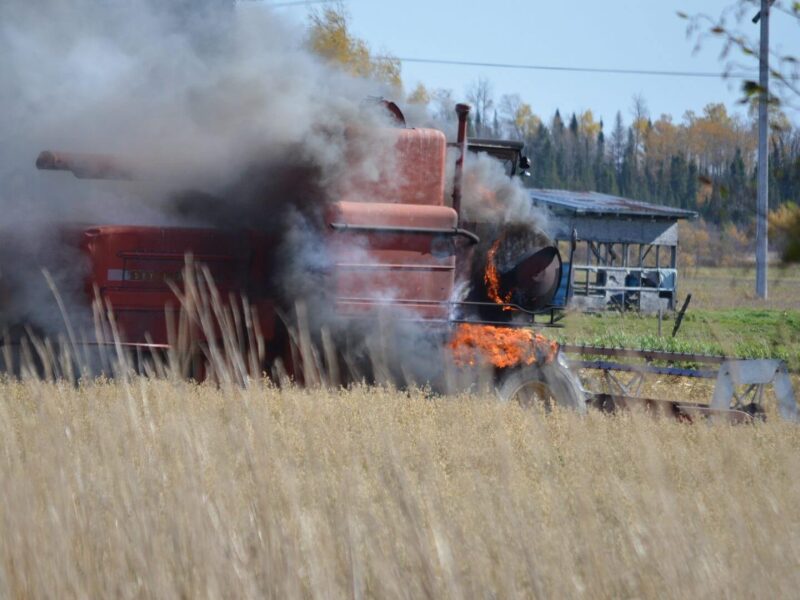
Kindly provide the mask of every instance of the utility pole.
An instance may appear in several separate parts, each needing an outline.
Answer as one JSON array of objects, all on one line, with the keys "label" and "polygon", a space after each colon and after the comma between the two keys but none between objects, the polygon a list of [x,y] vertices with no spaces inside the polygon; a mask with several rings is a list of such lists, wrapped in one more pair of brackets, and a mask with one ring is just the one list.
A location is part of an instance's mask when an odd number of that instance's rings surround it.
[{"label": "utility pole", "polygon": [[759,120],[758,129],[759,133],[758,154],[757,224],[756,247],[756,292],[759,298],[766,300],[768,296],[767,265],[768,251],[768,229],[767,225],[768,207],[768,185],[769,181],[768,138],[769,64],[769,18],[770,6],[774,0],[761,0],[761,9],[752,22],[760,22],[759,81],[760,90],[759,105]]}]

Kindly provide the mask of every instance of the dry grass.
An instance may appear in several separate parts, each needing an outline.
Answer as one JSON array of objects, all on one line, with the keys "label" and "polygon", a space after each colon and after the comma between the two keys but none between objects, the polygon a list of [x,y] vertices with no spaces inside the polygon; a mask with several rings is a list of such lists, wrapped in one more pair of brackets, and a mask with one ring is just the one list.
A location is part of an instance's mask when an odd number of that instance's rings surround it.
[{"label": "dry grass", "polygon": [[280,390],[261,384],[224,390],[177,381],[134,379],[117,383],[92,382],[79,387],[35,381],[0,384],[0,597],[439,597],[791,597],[800,587],[800,428],[777,421],[752,426],[688,425],[631,414],[612,416],[559,413],[543,416],[475,397],[439,399],[366,387],[345,392]]},{"label": "dry grass", "polygon": [[[201,294],[188,276],[186,314],[210,333],[216,323],[224,324],[224,343],[209,346],[207,371],[219,384],[198,385],[181,379],[180,352],[174,350],[149,378],[132,376],[120,353],[116,381],[88,380],[78,386],[34,378],[0,380],[0,597],[161,598],[176,597],[329,598],[556,597],[788,597],[800,590],[800,428],[778,420],[738,427],[707,423],[688,425],[634,413],[612,416],[558,412],[546,415],[475,396],[440,398],[423,391],[399,392],[370,386],[348,390],[279,388],[255,380],[234,319],[213,293]],[[307,346],[303,364],[324,366]]]}]

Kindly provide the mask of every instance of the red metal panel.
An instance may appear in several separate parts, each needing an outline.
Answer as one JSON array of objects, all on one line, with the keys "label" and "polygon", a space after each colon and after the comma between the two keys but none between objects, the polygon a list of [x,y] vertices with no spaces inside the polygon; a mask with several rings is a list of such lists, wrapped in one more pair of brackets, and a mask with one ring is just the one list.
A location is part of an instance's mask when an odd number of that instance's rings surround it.
[{"label": "red metal panel", "polygon": [[[88,294],[93,295],[95,285],[103,298],[111,304],[120,330],[126,342],[144,342],[148,334],[154,343],[167,343],[165,310],[178,308],[179,304],[169,285],[170,281],[180,286],[186,255],[191,253],[196,263],[203,264],[208,268],[223,299],[227,299],[230,295],[248,294],[252,276],[253,256],[265,254],[256,246],[267,244],[266,238],[234,232],[198,229],[120,226],[100,226],[83,231],[81,247],[90,260],[90,272],[86,284]],[[274,332],[274,305],[270,298],[249,297],[259,311],[259,319],[263,335],[268,339]]]},{"label": "red metal panel", "polygon": [[238,234],[200,229],[142,227],[102,226],[84,231],[82,246],[92,260],[92,280],[101,287],[118,288],[128,290],[142,290],[146,289],[169,291],[166,280],[179,281],[187,254],[192,254],[196,262],[207,264],[219,288],[242,287],[245,281],[249,251],[245,240]]},{"label": "red metal panel", "polygon": [[329,214],[329,222],[339,221],[354,225],[368,225],[449,229],[456,227],[457,217],[456,213],[452,208],[439,206],[406,205],[371,202],[367,203],[342,201],[334,203]]},{"label": "red metal panel", "polygon": [[[355,232],[330,233],[330,249],[335,271],[335,293],[338,309],[345,314],[355,314],[378,310],[382,306],[391,306],[397,313],[424,318],[446,318],[449,310],[447,303],[452,295],[455,273],[455,255],[435,250],[436,241],[452,239],[443,234],[402,232],[394,233],[361,231]],[[451,230],[455,227],[457,219],[455,211],[449,207],[435,206],[340,202],[333,206],[328,221],[357,226],[392,227]]]},{"label": "red metal panel", "polygon": [[385,133],[396,137],[394,151],[379,167],[379,176],[374,180],[357,180],[353,182],[353,190],[347,195],[347,199],[361,201],[416,205],[442,206],[444,200],[446,150],[447,146],[445,136],[441,131],[430,129],[388,129]]}]

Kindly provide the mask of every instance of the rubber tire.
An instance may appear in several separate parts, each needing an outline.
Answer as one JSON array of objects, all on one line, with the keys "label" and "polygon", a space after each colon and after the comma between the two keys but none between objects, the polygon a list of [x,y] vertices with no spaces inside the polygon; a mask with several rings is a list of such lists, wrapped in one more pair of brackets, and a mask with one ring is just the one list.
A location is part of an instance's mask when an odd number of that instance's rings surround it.
[{"label": "rubber tire", "polygon": [[499,375],[495,387],[496,393],[501,402],[513,402],[520,389],[529,384],[540,384],[550,397],[545,402],[545,411],[550,409],[549,403],[552,398],[559,407],[573,409],[581,414],[587,411],[586,397],[580,382],[560,357],[546,365],[535,364],[506,370]]}]

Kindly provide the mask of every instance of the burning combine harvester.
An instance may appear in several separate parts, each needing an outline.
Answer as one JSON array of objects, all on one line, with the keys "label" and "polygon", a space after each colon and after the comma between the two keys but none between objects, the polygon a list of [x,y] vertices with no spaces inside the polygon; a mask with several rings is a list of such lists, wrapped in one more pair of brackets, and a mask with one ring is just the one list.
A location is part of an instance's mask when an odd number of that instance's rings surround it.
[{"label": "burning combine harvester", "polygon": [[[337,323],[374,323],[380,315],[400,324],[396,331],[413,329],[425,337],[425,343],[398,350],[402,355],[424,353],[423,362],[451,363],[459,373],[487,372],[500,399],[561,405],[581,411],[592,405],[605,410],[640,402],[687,419],[711,413],[745,421],[761,411],[760,403],[742,401],[735,391],[737,384],[757,384],[759,391],[775,379],[781,413],[795,419],[797,410],[785,367],[774,361],[731,361],[723,363],[712,405],[639,399],[629,387],[619,384],[619,394],[587,393],[576,374],[580,368],[600,369],[608,373],[625,371],[700,376],[705,372],[675,368],[676,362],[712,360],[707,357],[626,351],[626,356],[647,360],[647,365],[611,364],[596,357],[621,353],[604,348],[563,348],[540,333],[539,327],[559,327],[560,307],[553,306],[566,267],[556,246],[531,223],[480,222],[462,209],[464,161],[469,151],[485,152],[510,164],[510,177],[529,166],[519,143],[467,139],[468,105],[458,105],[458,139],[454,145],[456,162],[451,206],[445,200],[448,142],[440,130],[407,128],[396,105],[386,102],[397,124],[388,134],[394,137],[393,181],[380,180],[360,185],[359,193],[329,201],[315,219],[317,251],[326,261],[321,274],[303,271],[320,298],[309,302],[313,332],[321,323],[337,334]],[[297,337],[279,315],[287,315],[297,299],[309,300],[306,292],[287,293],[279,280],[285,276],[286,235],[283,231],[219,228],[177,228],[98,225],[79,231],[75,243],[90,264],[85,284],[87,306],[95,292],[113,312],[119,345],[141,351],[156,351],[168,348],[176,336],[169,334],[184,283],[180,278],[187,253],[213,278],[219,298],[247,297],[258,340],[258,360],[264,369],[279,364],[284,372],[300,380],[310,358],[297,349]],[[122,162],[109,157],[42,152],[36,163],[39,169],[71,171],[77,178],[132,179],[136,174]],[[443,368],[433,368],[424,378],[442,391],[448,391]],[[207,328],[196,338],[198,351],[208,353],[215,334]],[[595,356],[595,360],[567,360],[567,352]],[[352,370],[342,383],[359,376]],[[348,334],[359,327],[344,327]],[[422,350],[426,344],[436,351]]]}]

